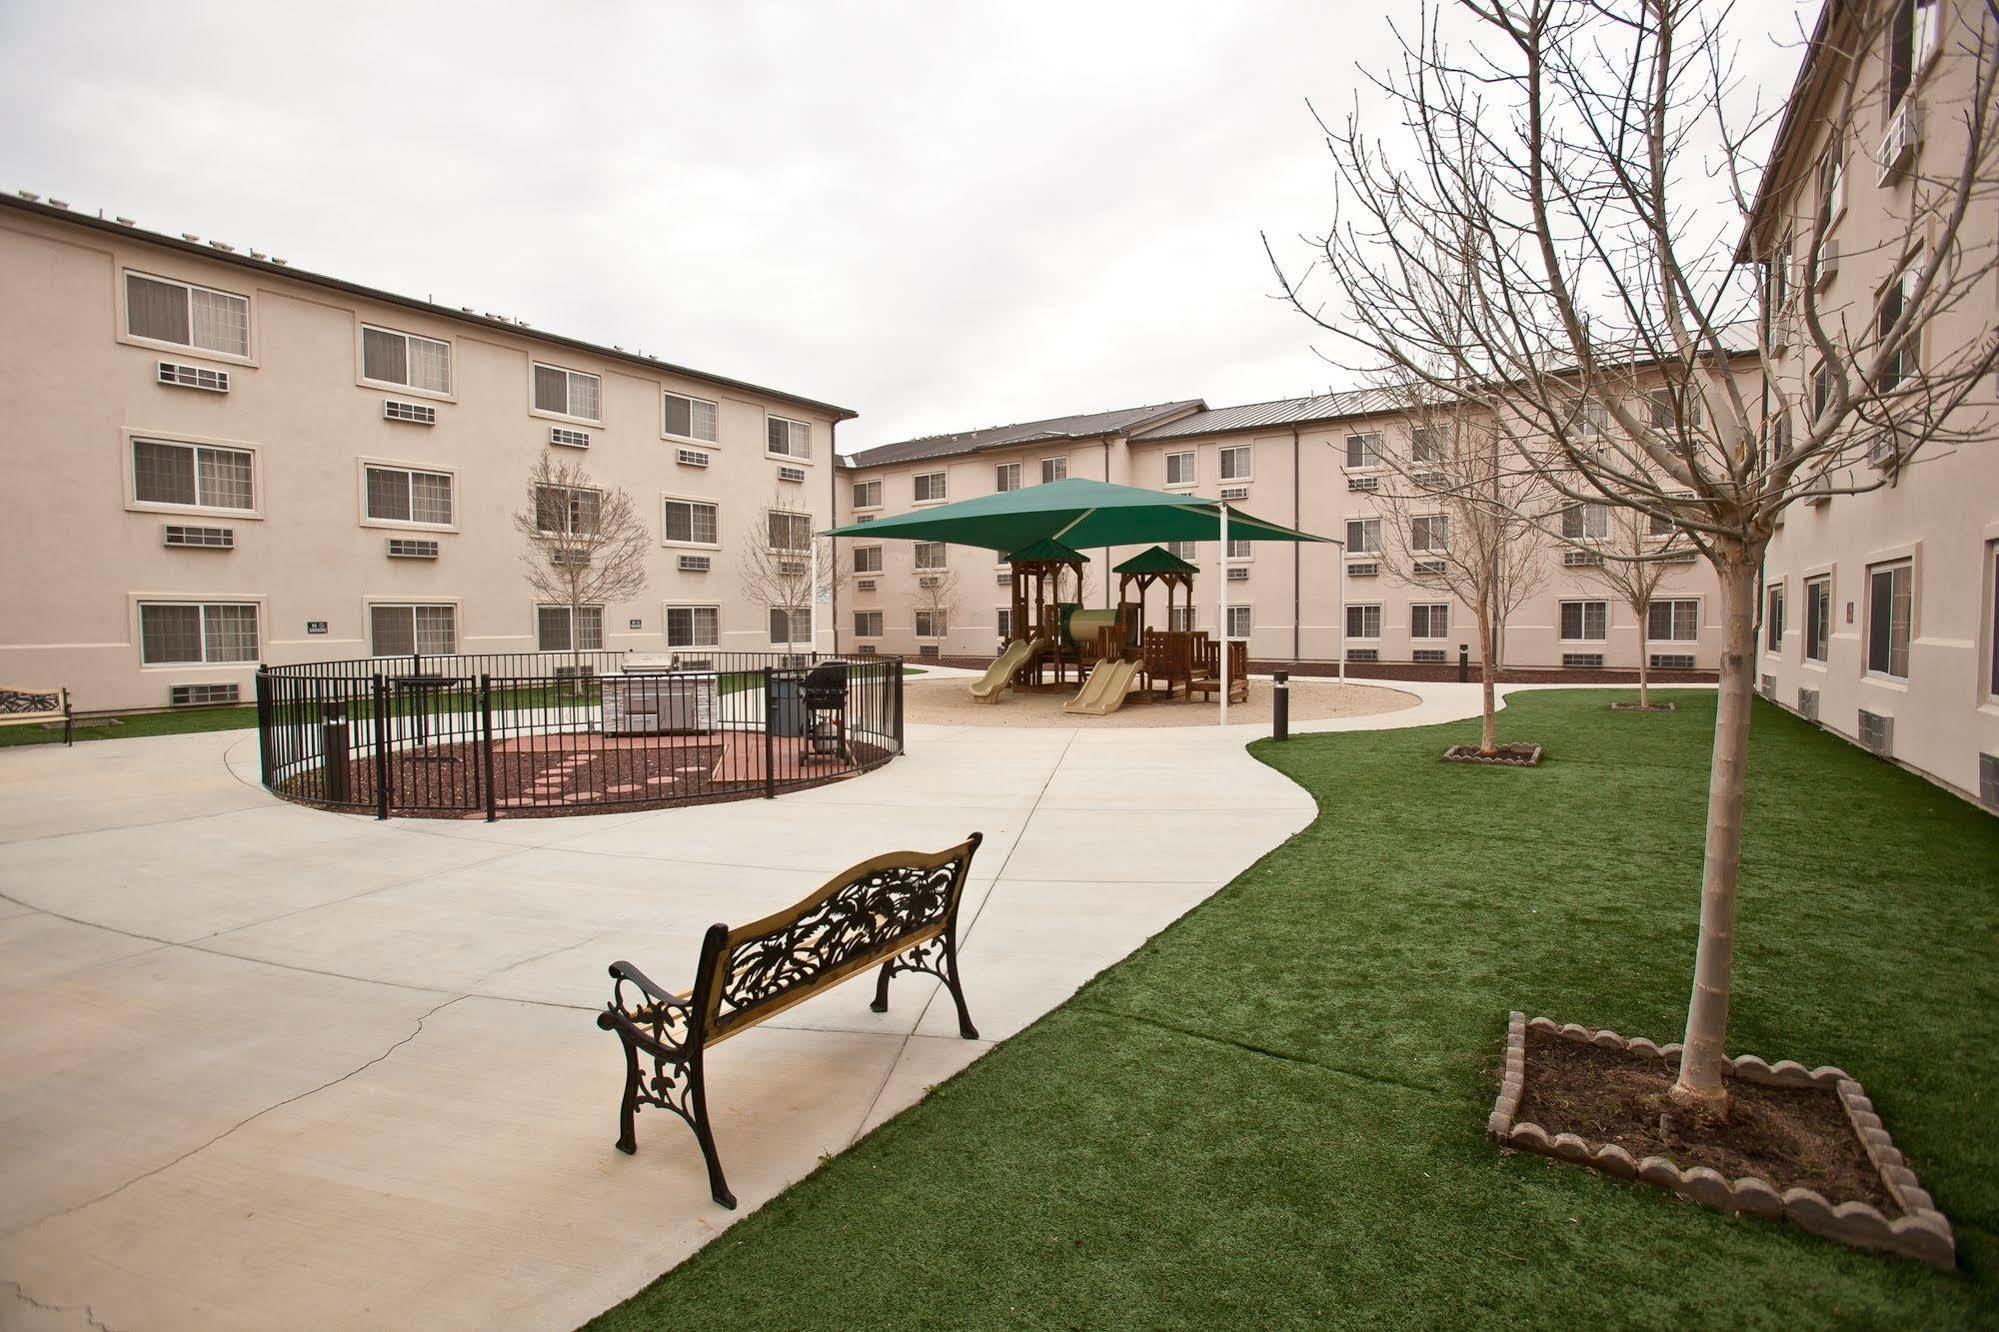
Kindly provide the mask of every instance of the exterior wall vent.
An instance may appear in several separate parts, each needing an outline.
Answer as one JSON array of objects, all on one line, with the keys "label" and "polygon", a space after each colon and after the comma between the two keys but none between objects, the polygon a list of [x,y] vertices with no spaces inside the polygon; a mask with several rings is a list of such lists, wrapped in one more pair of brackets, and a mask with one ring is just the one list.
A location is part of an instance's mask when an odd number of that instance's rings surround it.
[{"label": "exterior wall vent", "polygon": [[591,445],[589,432],[551,425],[549,441],[551,445],[578,448],[587,448]]},{"label": "exterior wall vent", "polygon": [[1446,662],[1447,658],[1446,650],[1440,649],[1418,649],[1412,651],[1411,658],[1412,662],[1427,664],[1441,664]]},{"label": "exterior wall vent", "polygon": [[1349,648],[1345,656],[1349,662],[1370,663],[1378,662],[1379,658],[1378,649],[1370,648]]},{"label": "exterior wall vent", "polygon": [[1818,690],[1801,687],[1798,692],[1798,710],[1801,716],[1808,721],[1816,723],[1819,719],[1819,709],[1820,695]]},{"label": "exterior wall vent", "polygon": [[1221,500],[1231,502],[1248,500],[1249,490],[1245,485],[1236,487],[1226,487],[1221,490],[1220,495]]},{"label": "exterior wall vent", "polygon": [[940,656],[939,644],[931,643],[919,645],[919,658],[934,659]]},{"label": "exterior wall vent", "polygon": [[1446,565],[1443,559],[1419,559],[1412,562],[1412,573],[1416,576],[1431,576],[1442,575],[1445,571]]},{"label": "exterior wall vent", "polygon": [[1250,568],[1240,566],[1227,568],[1227,582],[1244,582],[1248,580],[1250,575]]},{"label": "exterior wall vent", "polygon": [[1378,576],[1380,572],[1380,564],[1375,561],[1367,561],[1347,564],[1346,569],[1347,576],[1351,578],[1374,577]]},{"label": "exterior wall vent", "polygon": [[558,547],[549,552],[549,561],[552,567],[572,567],[591,564],[591,552],[586,549],[579,549]]},{"label": "exterior wall vent", "polygon": [[1678,549],[1663,553],[1658,558],[1660,563],[1694,563],[1698,557],[1697,551],[1691,549]]},{"label": "exterior wall vent", "polygon": [[1651,669],[1660,670],[1691,670],[1695,668],[1695,657],[1691,654],[1667,654],[1655,653],[1650,655],[1649,664]]},{"label": "exterior wall vent", "polygon": [[1759,691],[1765,699],[1774,701],[1776,694],[1776,677],[1772,674],[1764,674],[1760,676]]},{"label": "exterior wall vent", "polygon": [[1981,753],[1979,757],[1979,790],[1981,802],[1991,808],[1999,809],[1999,754]]},{"label": "exterior wall vent", "polygon": [[383,406],[384,419],[429,426],[436,423],[436,409],[432,406],[389,399],[385,399]]},{"label": "exterior wall vent", "polygon": [[170,705],[177,707],[237,703],[240,697],[240,686],[235,683],[201,683],[170,686]]},{"label": "exterior wall vent", "polygon": [[705,468],[711,465],[711,455],[701,450],[682,448],[677,450],[676,460],[680,465]]},{"label": "exterior wall vent", "polygon": [[234,529],[223,527],[165,524],[163,528],[163,545],[167,547],[228,550],[234,548]]},{"label": "exterior wall vent", "polygon": [[690,555],[684,554],[677,557],[677,567],[680,572],[687,573],[708,573],[712,567],[712,557],[703,555]]},{"label": "exterior wall vent", "polygon": [[1450,488],[1448,476],[1440,472],[1428,471],[1411,475],[1411,480],[1416,487],[1428,492],[1444,491]]},{"label": "exterior wall vent", "polygon": [[919,578],[918,583],[919,587],[924,588],[935,588],[940,586],[942,581],[941,576],[925,576]]},{"label": "exterior wall vent", "polygon": [[1602,669],[1605,663],[1604,653],[1564,653],[1562,657],[1562,666],[1566,669]]},{"label": "exterior wall vent", "polygon": [[1009,571],[1001,572],[996,575],[996,584],[1000,586],[1012,587],[1015,576]]},{"label": "exterior wall vent", "polygon": [[1347,487],[1348,491],[1365,492],[1373,492],[1379,490],[1379,476],[1348,476],[1347,481]]},{"label": "exterior wall vent", "polygon": [[778,471],[778,478],[782,482],[801,484],[806,480],[806,471],[802,468],[791,466],[779,466]]},{"label": "exterior wall vent", "polygon": [[866,656],[873,656],[877,655],[877,647],[872,644],[865,644],[858,646],[857,655]]},{"label": "exterior wall vent", "polygon": [[227,394],[230,389],[230,375],[228,371],[160,360],[157,364],[157,379],[160,384]]},{"label": "exterior wall vent", "polygon": [[1858,740],[1862,747],[1883,758],[1892,757],[1894,717],[1875,713],[1863,709],[1858,712]]},{"label": "exterior wall vent", "polygon": [[391,537],[387,539],[387,555],[393,559],[438,559],[440,552],[440,542],[434,539]]},{"label": "exterior wall vent", "polygon": [[877,590],[877,580],[871,578],[869,579],[857,579],[855,585],[857,591],[870,592]]},{"label": "exterior wall vent", "polygon": [[1563,563],[1565,567],[1596,567],[1602,564],[1602,556],[1594,552],[1575,550],[1565,550],[1563,554]]}]

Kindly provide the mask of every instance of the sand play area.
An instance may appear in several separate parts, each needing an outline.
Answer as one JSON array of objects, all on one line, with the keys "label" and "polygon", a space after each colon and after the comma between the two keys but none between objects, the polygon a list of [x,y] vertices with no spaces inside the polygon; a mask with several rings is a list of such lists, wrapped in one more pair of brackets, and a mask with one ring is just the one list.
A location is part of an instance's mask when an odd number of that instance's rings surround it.
[{"label": "sand play area", "polygon": [[[1103,717],[1066,714],[1062,705],[1074,696],[1075,687],[1057,691],[1011,693],[995,704],[978,703],[968,695],[968,679],[911,679],[905,682],[905,720],[913,724],[1112,728],[1128,727],[1215,726],[1219,707],[1215,701],[1146,702],[1134,697],[1119,710]],[[1290,717],[1293,723],[1394,712],[1414,706],[1420,701],[1413,695],[1377,685],[1294,679],[1291,683]],[[1229,720],[1232,725],[1270,725],[1272,685],[1268,680],[1252,679],[1247,701],[1230,704]]]}]

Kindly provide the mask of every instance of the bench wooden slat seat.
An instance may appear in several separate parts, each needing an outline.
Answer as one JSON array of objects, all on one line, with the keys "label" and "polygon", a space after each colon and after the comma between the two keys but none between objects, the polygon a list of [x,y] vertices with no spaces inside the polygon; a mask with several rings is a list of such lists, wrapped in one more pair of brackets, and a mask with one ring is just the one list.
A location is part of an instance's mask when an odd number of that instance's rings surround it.
[{"label": "bench wooden slat seat", "polygon": [[64,745],[73,744],[73,716],[67,689],[63,687],[35,688],[0,685],[0,725],[63,722]]},{"label": "bench wooden slat seat", "polygon": [[702,1149],[714,1201],[728,1208],[737,1206],[721,1169],[706,1102],[704,1050],[866,970],[879,967],[873,1011],[886,1012],[889,981],[900,972],[926,972],[946,984],[956,1006],[962,1037],[977,1040],[957,971],[957,917],[969,868],[983,835],[975,832],[965,842],[935,854],[899,850],[848,868],[797,904],[733,929],[718,922],[705,935],[692,986],[684,992],[669,991],[623,959],[610,965],[613,993],[596,1025],[621,1037],[628,1071],[619,1111],[619,1151],[635,1153],[634,1119],[643,1105],[667,1109],[689,1125]]}]

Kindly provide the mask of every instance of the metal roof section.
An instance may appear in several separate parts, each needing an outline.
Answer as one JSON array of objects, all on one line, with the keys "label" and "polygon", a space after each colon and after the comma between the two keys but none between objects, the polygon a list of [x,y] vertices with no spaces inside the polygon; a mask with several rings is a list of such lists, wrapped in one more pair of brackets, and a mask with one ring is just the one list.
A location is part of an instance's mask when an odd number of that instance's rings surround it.
[{"label": "metal roof section", "polygon": [[879,445],[846,455],[846,467],[855,468],[956,456],[1004,446],[1087,438],[1126,433],[1153,421],[1206,407],[1201,398],[1100,412],[1080,414],[925,437]]},{"label": "metal roof section", "polygon": [[1323,395],[1203,410],[1134,435],[1134,443],[1328,421],[1389,413],[1403,409],[1403,399],[1389,390],[1371,388]]},{"label": "metal roof section", "polygon": [[510,332],[533,341],[558,346],[654,371],[677,375],[720,387],[753,393],[831,414],[836,421],[857,418],[857,411],[796,394],[668,362],[619,347],[596,344],[535,328],[523,321],[461,307],[444,306],[293,267],[284,260],[189,235],[171,236],[142,228],[128,218],[112,218],[71,210],[67,204],[41,201],[30,192],[0,193],[0,204],[42,218],[130,238],[216,262],[423,313],[460,324]]}]

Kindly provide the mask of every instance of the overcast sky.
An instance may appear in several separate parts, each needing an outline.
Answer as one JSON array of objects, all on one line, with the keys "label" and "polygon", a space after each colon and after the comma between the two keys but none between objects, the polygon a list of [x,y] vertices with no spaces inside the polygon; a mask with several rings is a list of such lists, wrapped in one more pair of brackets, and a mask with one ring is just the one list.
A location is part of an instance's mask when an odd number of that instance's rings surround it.
[{"label": "overcast sky", "polygon": [[[1303,321],[1277,302],[1257,233],[1294,240],[1330,215],[1327,161],[1304,101],[1341,111],[1352,103],[1360,66],[1381,67],[1393,49],[1383,6],[1345,3],[1144,3],[515,5],[29,4],[0,0],[0,188],[27,188],[170,233],[191,232],[284,256],[299,267],[479,310],[855,408],[840,448],[1051,415],[1194,397],[1219,405],[1323,392],[1332,380]],[[1815,0],[1745,0],[1751,57],[1777,90],[1788,86],[1797,52],[1770,39],[1815,12]]]}]

